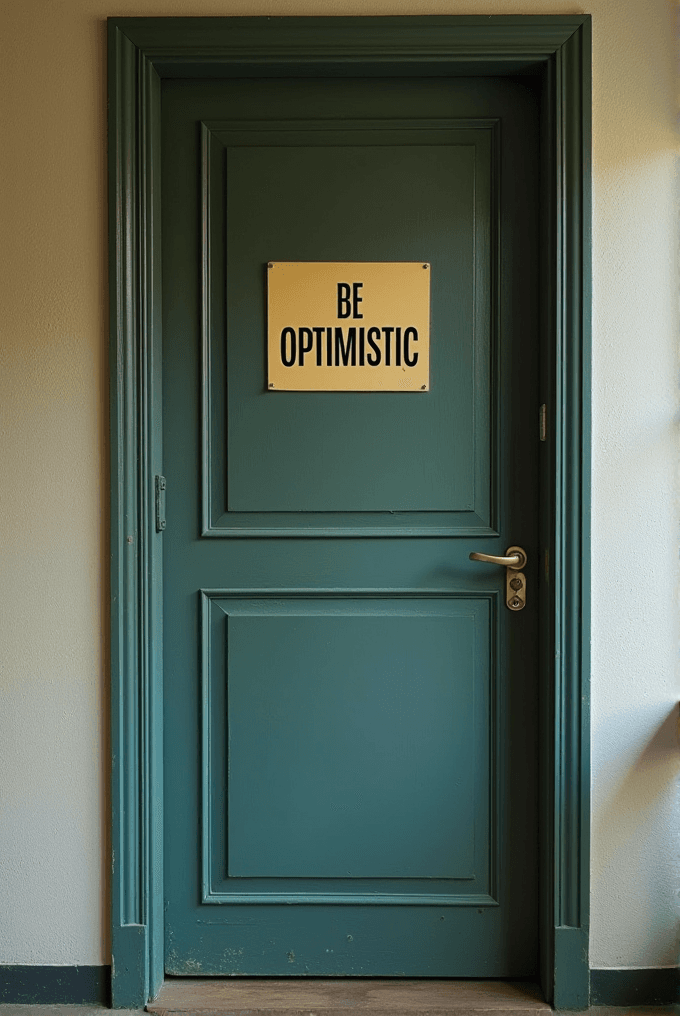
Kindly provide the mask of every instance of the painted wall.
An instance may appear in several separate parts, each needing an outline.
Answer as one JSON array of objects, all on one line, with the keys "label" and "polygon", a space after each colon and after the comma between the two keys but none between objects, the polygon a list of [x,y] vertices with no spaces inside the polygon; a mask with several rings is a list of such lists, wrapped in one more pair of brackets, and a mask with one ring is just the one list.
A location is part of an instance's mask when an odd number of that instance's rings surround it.
[{"label": "painted wall", "polygon": [[0,963],[95,964],[108,962],[107,863],[107,458],[105,128],[105,19],[106,15],[592,13],[594,17],[594,402],[593,591],[593,923],[592,966],[661,966],[676,963],[679,890],[677,676],[678,624],[678,357],[675,13],[669,0],[593,0],[583,7],[559,0],[207,0],[59,0],[4,0],[1,31],[0,90],[4,115],[0,186],[2,253],[0,501],[2,521],[0,767]]}]

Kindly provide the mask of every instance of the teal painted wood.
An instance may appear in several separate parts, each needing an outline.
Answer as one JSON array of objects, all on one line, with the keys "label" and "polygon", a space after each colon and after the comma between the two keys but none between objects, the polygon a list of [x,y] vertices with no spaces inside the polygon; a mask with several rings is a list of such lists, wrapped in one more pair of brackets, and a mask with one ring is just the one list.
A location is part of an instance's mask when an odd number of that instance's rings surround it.
[{"label": "teal painted wood", "polygon": [[152,799],[162,769],[162,742],[160,734],[162,674],[162,558],[156,533],[153,495],[154,473],[160,471],[162,434],[159,426],[160,390],[159,246],[156,238],[160,193],[157,176],[158,124],[153,115],[159,101],[159,83],[156,73],[124,35],[112,27],[109,33],[109,157],[111,340],[110,350],[112,475],[111,479],[112,603],[111,654],[112,712],[112,995],[114,1007],[138,1006],[156,990],[162,979],[162,811],[160,799]]},{"label": "teal painted wood", "polygon": [[[498,309],[489,298],[488,228],[497,229],[498,208],[483,206],[483,194],[496,195],[499,123],[495,120],[388,121],[304,121],[210,123],[202,125],[203,273],[203,535],[219,538],[227,536],[383,536],[418,535],[425,526],[431,536],[496,536],[498,478],[495,469],[489,485],[489,467],[498,424],[496,407],[489,402],[489,346]],[[315,456],[331,455],[321,420],[310,425],[310,414],[322,412],[336,396],[287,395],[271,405],[283,415],[277,421],[251,419],[265,368],[261,363],[255,379],[239,376],[244,359],[237,346],[246,329],[225,320],[225,279],[243,301],[245,280],[226,264],[223,252],[236,246],[224,226],[243,213],[240,236],[258,236],[258,243],[278,260],[292,258],[287,226],[272,227],[280,202],[270,177],[282,188],[284,167],[301,145],[309,147],[305,159],[321,154],[331,166],[343,153],[350,169],[356,145],[391,148],[416,157],[423,145],[458,159],[441,169],[456,194],[455,173],[467,157],[469,178],[459,189],[475,188],[478,203],[475,243],[475,301],[466,309],[474,322],[469,362],[447,365],[434,359],[431,368],[438,390],[455,389],[455,402],[470,401],[467,427],[475,420],[470,461],[464,461],[461,450],[469,444],[459,432],[455,441],[441,400],[433,401],[429,429],[447,443],[446,455],[407,471],[399,462],[408,460],[412,429],[410,418],[424,408],[384,392],[380,411],[392,414],[373,438],[372,461],[364,465],[364,478],[355,477],[353,490],[330,474],[323,492],[317,483],[309,490],[288,491],[283,501],[272,501],[271,490],[283,459],[276,438],[297,426],[300,447],[299,476],[315,474],[309,445],[316,441]],[[382,260],[419,260],[418,224],[434,214],[426,188],[416,201],[411,192],[395,196],[394,205],[401,207],[404,241],[385,252],[384,244],[375,246]],[[228,186],[237,187],[237,163],[245,147],[245,179],[261,173],[261,200],[226,217],[222,196]],[[349,418],[338,435],[336,455],[357,440],[357,434],[370,431],[370,400],[363,393],[341,396],[343,406],[353,400]],[[350,260],[357,243],[350,225],[342,238],[342,216],[339,212],[325,248],[315,244],[316,256]],[[443,331],[442,316],[455,311],[445,271],[433,271],[433,326]],[[455,234],[442,225],[439,250],[430,243],[430,255],[439,265],[451,264],[464,255],[455,249]],[[249,481],[253,458],[240,454],[235,424],[269,455]],[[393,475],[391,493],[382,488],[378,499],[370,481],[378,469]],[[357,188],[352,201],[357,218],[370,214],[370,199]],[[422,489],[428,489],[430,500],[426,511],[409,510]],[[229,383],[230,421],[220,408],[221,393]],[[270,507],[253,503],[253,480]],[[221,337],[227,332],[227,349],[235,369],[228,370]],[[282,147],[286,157],[275,170],[271,164]],[[309,189],[289,178],[289,185],[297,186],[309,202]],[[321,208],[307,211],[314,220],[329,213]],[[232,437],[228,472],[223,451]],[[387,223],[382,223],[376,234],[383,237]],[[405,180],[414,175],[404,164]],[[317,173],[327,172],[322,159]],[[248,284],[261,283],[258,274]],[[238,234],[238,221],[229,228]],[[266,427],[259,436],[252,429]],[[353,510],[364,501],[364,510]]]},{"label": "teal painted wood", "polygon": [[[378,848],[370,842],[361,862],[378,869],[387,863],[395,869],[387,878],[366,877],[366,871],[340,869],[341,887],[332,884],[332,871],[320,869],[321,855],[290,851],[285,860],[280,853],[285,837],[265,827],[259,830],[240,860],[232,855],[239,844],[245,845],[251,823],[269,815],[264,808],[254,813],[253,788],[244,782],[244,772],[236,782],[228,758],[244,752],[234,740],[245,735],[230,722],[230,744],[226,743],[223,716],[235,714],[251,724],[258,713],[243,707],[245,667],[234,660],[239,626],[262,624],[262,639],[251,639],[252,648],[273,655],[270,664],[259,662],[257,672],[278,675],[267,694],[266,713],[276,700],[278,724],[294,736],[300,721],[290,704],[319,700],[317,685],[305,690],[296,669],[297,696],[279,690],[281,657],[291,646],[287,630],[290,616],[310,629],[304,645],[319,644],[315,632],[324,631],[322,655],[316,666],[329,683],[327,655],[336,669],[344,656],[353,661],[346,669],[358,700],[371,682],[366,660],[385,657],[376,629],[391,625],[386,654],[393,658],[389,688],[374,687],[379,707],[372,716],[365,702],[361,724],[379,731],[386,748],[381,794],[398,783],[404,809],[407,787],[419,799],[414,811],[427,804],[428,792],[453,769],[469,766],[481,782],[489,779],[490,748],[483,731],[484,714],[499,694],[499,676],[488,657],[488,630],[497,627],[497,596],[443,596],[441,590],[382,591],[286,590],[202,590],[202,843],[204,903],[294,903],[379,905],[497,906],[498,865],[488,870],[488,893],[479,892],[479,875],[490,866],[484,843],[492,842],[491,854],[498,858],[497,831],[488,827],[489,815],[483,816],[475,832],[471,793],[464,802],[452,785],[440,791],[451,798],[442,813],[447,823],[457,814],[459,826],[431,832],[427,845],[433,849],[445,842],[464,851],[448,881],[443,874],[456,861],[448,849],[438,860],[429,855],[424,860],[435,867],[424,884],[413,871],[410,880],[405,877],[413,858],[396,855],[399,833],[388,833],[394,815],[378,820],[385,803],[379,798],[372,803],[364,793],[354,841],[366,840],[366,829],[375,821],[387,841]],[[401,691],[404,701],[411,701],[413,690],[395,680],[406,654],[397,647],[406,627],[423,626],[428,635],[418,652],[421,667],[435,652],[436,637],[447,637],[447,630],[459,629],[452,652],[461,652],[466,641],[471,658],[466,682],[438,691],[423,750],[410,757],[403,751],[390,762],[388,738],[400,743],[386,717]],[[275,765],[258,787],[286,777],[275,795],[279,812],[287,795],[286,816],[301,815],[288,833],[288,842],[313,843],[308,802],[313,801],[314,825],[330,806],[325,826],[334,827],[338,793],[347,800],[344,812],[349,817],[352,802],[361,796],[359,775],[363,767],[375,770],[374,745],[361,744],[344,754],[339,744],[333,758],[351,758],[352,781],[346,778],[347,767],[303,771],[293,780],[290,766]],[[352,720],[336,730],[340,710],[354,707],[337,695],[338,684],[331,689],[332,709],[319,709],[313,738],[342,739]],[[254,753],[247,772],[262,768],[261,722],[244,742]],[[438,721],[451,728],[441,743],[448,758],[428,759]],[[336,868],[342,842],[336,832],[323,863]],[[428,706],[424,683],[408,717]],[[224,871],[245,876],[244,863],[251,874],[247,884],[224,878]],[[444,705],[447,693],[463,696],[456,707]],[[270,873],[264,881],[253,877],[257,865]],[[413,744],[414,730],[407,729],[402,744]],[[358,652],[362,628],[365,651]],[[265,856],[276,843],[276,856]],[[241,651],[251,651],[240,637]],[[470,695],[478,685],[474,706]]]},{"label": "teal painted wood", "polygon": [[555,941],[553,1006],[578,1010],[588,1005],[590,986],[588,947],[589,910],[590,804],[589,632],[590,612],[590,432],[591,240],[590,149],[591,127],[591,24],[588,18],[562,47],[555,68],[556,125],[561,159],[555,198],[559,244],[556,268],[556,303],[561,313],[557,323],[555,369],[555,404],[564,407],[564,415],[555,417],[556,488],[555,493],[555,642],[556,676],[554,758],[555,783],[554,832],[554,911]]},{"label": "teal painted wood", "polygon": [[[136,120],[146,108],[150,126],[158,124],[159,105],[142,84],[151,69],[163,77],[239,73],[242,66],[257,63],[264,72],[275,62],[280,73],[299,73],[301,59],[309,62],[308,72],[325,59],[339,70],[346,64],[370,73],[375,61],[392,61],[395,73],[435,60],[448,73],[515,70],[532,66],[546,69],[546,93],[549,97],[551,67],[560,64],[559,82],[546,120],[555,122],[546,170],[556,184],[547,241],[554,266],[545,318],[550,377],[564,380],[554,395],[548,384],[549,433],[555,435],[555,421],[562,421],[567,442],[573,449],[571,474],[564,466],[561,443],[547,464],[558,485],[548,498],[545,547],[554,555],[555,544],[567,541],[572,549],[572,569],[562,574],[561,583],[576,590],[580,608],[564,618],[555,643],[550,616],[543,615],[548,676],[558,660],[552,694],[546,699],[549,759],[567,759],[576,751],[581,761],[579,782],[570,796],[576,849],[570,851],[561,818],[568,781],[562,767],[552,765],[543,801],[544,873],[549,890],[543,910],[544,987],[548,998],[568,998],[574,972],[553,961],[557,944],[551,930],[562,915],[554,902],[569,894],[565,881],[578,886],[580,926],[587,929],[588,865],[587,681],[588,677],[589,331],[589,211],[590,19],[586,16],[543,17],[324,19],[314,28],[311,19],[118,19],[110,20],[110,149],[112,372],[112,613],[113,767],[112,822],[114,850],[131,823],[125,809],[134,810],[134,796],[120,794],[123,783],[134,787],[140,776],[140,760],[124,738],[142,743],[145,727],[134,708],[134,658],[129,664],[124,652],[124,631],[139,646],[139,629],[127,622],[139,612],[135,591],[123,582],[128,549],[119,538],[119,519],[126,497],[134,503],[135,471],[122,434],[132,431],[132,446],[149,441],[148,420],[142,420],[142,434],[135,438],[136,404],[123,396],[137,362],[140,312],[133,298],[138,278],[136,263],[125,258],[126,245],[114,242],[115,223],[128,221],[129,249],[135,250],[141,223],[138,198],[151,167],[143,163],[141,179],[132,155]],[[113,860],[113,955],[123,961],[119,905],[137,879],[135,851],[124,851]],[[559,342],[567,292],[571,292],[582,325],[567,344]],[[149,991],[141,964],[129,985],[129,1005],[141,1004]],[[576,490],[572,519],[554,511],[555,500],[570,489]],[[580,192],[583,204],[572,214],[569,199]],[[140,711],[148,710],[150,689],[145,688]],[[567,645],[580,647],[576,658],[564,651]],[[588,964],[582,949],[576,974]],[[561,843],[559,865],[554,863],[557,840]],[[563,53],[576,52],[579,59],[562,60]],[[552,722],[555,709],[561,718],[555,729]],[[160,801],[160,786],[154,785],[154,799]],[[548,584],[554,583],[555,568],[550,568]],[[577,729],[577,744],[566,733]],[[562,722],[571,713],[571,726]]]},{"label": "teal painted wood", "polygon": [[[506,285],[499,297],[503,342],[498,350],[487,340],[479,350],[484,388],[491,374],[503,378],[504,426],[495,450],[498,464],[480,455],[485,475],[521,469],[526,490],[532,490],[537,443],[533,424],[537,394],[528,337],[536,334],[535,250],[521,240],[536,227],[531,208],[536,174],[533,96],[522,85],[476,82],[474,88],[430,80],[404,83],[316,82],[313,91],[302,85],[169,83],[164,89],[164,218],[166,469],[168,488],[167,572],[176,576],[166,592],[166,737],[170,748],[166,769],[167,970],[174,974],[458,976],[529,976],[536,966],[533,784],[533,628],[536,604],[521,616],[496,609],[494,624],[475,639],[478,668],[470,670],[462,634],[458,652],[444,650],[457,611],[473,617],[504,592],[504,572],[470,564],[467,554],[480,544],[466,537],[433,539],[423,524],[417,537],[383,538],[204,540],[198,536],[198,403],[201,375],[196,250],[201,230],[194,197],[201,174],[197,130],[221,109],[238,109],[247,124],[258,113],[334,117],[358,106],[372,122],[393,112],[430,118],[415,147],[409,129],[394,130],[411,163],[410,180],[443,203],[419,214],[430,230],[456,234],[468,255],[440,253],[438,233],[417,240],[432,247],[432,272],[442,273],[455,304],[471,306],[475,272],[489,279],[503,258]],[[239,177],[227,148],[226,183],[213,187],[210,205],[219,224],[225,215],[218,195],[237,180],[237,204],[249,211],[247,224],[227,235],[226,246],[242,257],[242,275],[226,300],[233,317],[216,328],[215,346],[235,345],[233,370],[215,370],[208,427],[243,412],[238,395],[244,390],[274,435],[292,430],[271,417],[283,405],[304,403],[312,432],[323,428],[349,435],[356,395],[269,394],[264,387],[261,319],[251,322],[263,301],[267,257],[294,257],[290,250],[274,253],[259,208],[276,215],[263,192],[266,185],[282,206],[311,208],[310,217],[284,223],[287,242],[305,246],[304,258],[328,257],[326,232],[313,229],[327,200],[351,223],[355,195],[347,206],[346,160],[326,161],[324,171],[302,175],[301,186],[277,162],[267,183],[252,165]],[[346,131],[354,161],[365,166],[369,204],[360,207],[358,242],[363,245],[380,235],[382,258],[391,259],[403,216],[387,171],[395,159],[395,138],[365,130],[369,158],[362,158],[354,129]],[[444,357],[437,361],[437,385],[427,398],[451,406],[453,427],[432,427],[426,401],[403,402],[419,441],[445,473],[451,440],[469,441],[473,434]],[[380,713],[381,680],[391,674],[395,695],[384,746],[371,766],[355,726],[352,701],[334,701],[338,669],[365,677],[361,724]],[[196,601],[199,589],[220,588],[226,579],[245,586],[245,605],[218,608],[215,636],[204,636],[204,657],[212,659],[203,699],[203,749],[211,769],[200,766]],[[418,680],[431,711],[442,668],[462,693],[474,676],[477,707],[447,705],[447,683],[439,687],[441,717],[457,715],[430,736],[403,730],[404,705]],[[464,109],[483,122],[491,107],[504,117],[504,174],[491,174],[487,127],[444,130],[447,145],[433,145],[432,119]],[[471,317],[442,316],[442,296],[436,292],[433,313],[440,353],[447,349],[470,390],[478,384],[462,354],[472,335]],[[390,785],[379,761],[398,745],[412,743],[448,778],[426,780],[422,768]],[[361,835],[364,797],[377,814],[376,792],[394,803],[379,827],[402,823],[401,854]],[[501,498],[502,532],[535,547],[534,499],[514,500],[505,491]],[[270,470],[272,499],[304,470],[298,440],[286,454],[287,474]],[[465,869],[470,842],[443,830],[441,816],[453,810],[446,788],[456,785],[456,825],[474,832],[473,867]],[[476,189],[458,174],[455,138],[475,151]],[[493,189],[505,178],[503,247],[490,212]],[[310,746],[315,774],[295,774],[296,743]],[[264,778],[247,783],[259,757],[265,772],[285,770],[295,786]],[[343,842],[322,842],[337,807],[345,816]],[[363,396],[376,427],[382,426],[385,392]],[[302,721],[295,738],[284,737],[305,701],[319,722]],[[335,737],[318,738],[330,712],[346,718]],[[306,851],[305,869],[293,866],[291,843],[296,831]],[[395,214],[385,224],[370,211],[386,195]],[[213,435],[216,454],[230,456],[234,434]],[[254,758],[249,753],[261,712],[270,717]],[[334,156],[338,139],[323,127],[316,141]],[[267,810],[256,835],[245,801]],[[346,788],[355,758],[367,788]],[[202,889],[195,829],[204,821]],[[444,197],[451,187],[462,204],[451,219]],[[442,865],[445,850],[460,864],[434,872],[432,851]],[[355,944],[349,950],[335,941],[339,921]],[[332,663],[304,648],[329,642]],[[479,432],[491,442],[489,413],[479,412]],[[267,437],[246,445],[255,465]],[[474,744],[452,756],[452,746],[474,732]],[[309,138],[295,148],[315,168]],[[271,693],[264,707],[254,692],[267,679]],[[308,593],[289,608],[291,582]],[[430,490],[422,488],[415,508],[427,509]],[[305,846],[304,828],[315,830],[314,850]],[[319,780],[329,785],[330,800],[324,810]],[[353,437],[351,460],[361,461],[361,444]],[[204,800],[199,808],[194,787],[204,780]],[[225,245],[207,225],[213,250]],[[328,459],[337,472],[343,458],[335,451]],[[219,627],[220,612],[229,616],[229,633]],[[339,857],[356,858],[340,875]],[[235,369],[241,381],[223,394]],[[376,585],[382,591],[379,615],[375,613]],[[477,267],[471,254],[476,243],[482,250]],[[366,642],[372,617],[376,645]],[[259,844],[277,843],[277,857]],[[392,863],[403,871],[395,888]],[[366,261],[362,245],[350,256]],[[432,583],[426,605],[418,597]],[[362,669],[369,654],[371,681]],[[432,628],[432,648],[422,633]]]},{"label": "teal painted wood", "polygon": [[361,17],[334,17],[332,26],[312,17],[232,18],[110,18],[150,59],[162,77],[215,77],[217,70],[234,76],[242,73],[243,66],[252,65],[265,72],[274,68],[280,74],[295,76],[316,67],[324,72],[333,64],[344,64],[353,75],[358,70],[382,74],[384,65],[418,73],[435,63],[451,73],[480,71],[484,73],[514,72],[549,62],[565,42],[585,24],[587,15],[563,15],[559,16]]}]

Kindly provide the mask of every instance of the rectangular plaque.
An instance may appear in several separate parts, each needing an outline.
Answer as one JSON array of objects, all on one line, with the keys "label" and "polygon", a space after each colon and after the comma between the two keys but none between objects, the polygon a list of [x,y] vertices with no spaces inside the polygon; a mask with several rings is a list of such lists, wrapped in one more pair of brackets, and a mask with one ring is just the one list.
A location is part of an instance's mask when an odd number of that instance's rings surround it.
[{"label": "rectangular plaque", "polygon": [[430,265],[422,262],[270,262],[268,268],[268,389],[273,390],[304,391],[408,391],[421,392],[429,390]]}]

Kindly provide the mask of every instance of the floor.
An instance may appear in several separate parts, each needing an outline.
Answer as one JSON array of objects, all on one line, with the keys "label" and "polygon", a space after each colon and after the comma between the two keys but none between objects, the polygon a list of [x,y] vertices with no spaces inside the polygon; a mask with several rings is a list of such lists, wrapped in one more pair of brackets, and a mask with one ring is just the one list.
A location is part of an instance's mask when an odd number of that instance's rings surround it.
[{"label": "floor", "polygon": [[262,979],[240,980],[230,979],[170,978],[165,983],[157,999],[147,1006],[148,1010],[162,1016],[185,1013],[238,1014],[257,1016],[344,1016],[351,1012],[376,1016],[443,1016],[450,1013],[460,1016],[492,1011],[498,1016],[550,1016],[551,1011],[534,985],[523,982],[449,980],[349,979]]},{"label": "floor", "polygon": [[[21,1005],[0,1003],[0,1016],[103,1016],[107,1012],[114,1012],[116,1016],[148,1016],[145,1010],[140,1009],[110,1010],[101,1006],[59,1005]],[[586,1011],[574,1012],[556,1012],[553,1016],[680,1016],[680,1006],[659,1006],[655,1007],[636,1006],[632,1007],[593,1007]],[[252,1010],[248,1013],[242,1010],[237,1016],[258,1016]],[[499,1016],[499,1011],[487,1010],[488,1016]],[[321,1010],[317,1016],[328,1016]],[[210,1016],[204,1010],[201,1016]]]},{"label": "floor", "polygon": [[[543,1002],[537,987],[527,982],[476,981],[332,980],[293,980],[171,979],[164,984],[157,999],[147,1005],[146,1011],[159,1016],[352,1016],[473,1016],[552,1016],[553,1010]],[[102,1006],[0,1004],[0,1016],[101,1016],[109,1010]],[[680,1006],[595,1007],[586,1011],[589,1016],[680,1016]],[[117,1016],[143,1016],[144,1010],[115,1010]],[[567,1013],[563,1016],[586,1016],[587,1013]]]},{"label": "floor", "polygon": [[[145,1010],[138,1009],[112,1010],[99,1006],[62,1005],[42,1006],[6,1004],[0,1004],[0,1016],[103,1016],[107,1012],[114,1012],[116,1016],[147,1016]],[[648,1007],[638,1006],[634,1007],[594,1007],[586,1011],[576,1012],[557,1012],[554,1016],[680,1016],[680,1006],[670,1006]],[[488,1016],[498,1016],[498,1012],[488,1011]],[[200,1016],[208,1016],[204,1013]]]}]

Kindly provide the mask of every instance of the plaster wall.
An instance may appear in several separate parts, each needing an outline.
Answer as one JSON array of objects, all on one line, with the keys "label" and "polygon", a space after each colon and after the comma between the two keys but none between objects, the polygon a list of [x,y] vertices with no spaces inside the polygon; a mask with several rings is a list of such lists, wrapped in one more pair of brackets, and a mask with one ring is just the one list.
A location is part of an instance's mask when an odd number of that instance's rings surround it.
[{"label": "plaster wall", "polygon": [[109,962],[107,891],[108,738],[107,613],[107,340],[105,124],[105,19],[107,15],[484,14],[592,13],[594,34],[594,151],[593,721],[592,966],[665,966],[677,962],[679,868],[678,759],[678,513],[677,99],[674,6],[667,0],[592,0],[583,6],[557,0],[126,0],[104,4],[98,0],[6,0],[2,12],[0,199],[2,247],[0,345],[1,662],[0,681],[0,964],[96,964]]}]

